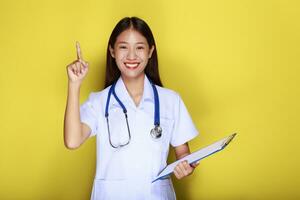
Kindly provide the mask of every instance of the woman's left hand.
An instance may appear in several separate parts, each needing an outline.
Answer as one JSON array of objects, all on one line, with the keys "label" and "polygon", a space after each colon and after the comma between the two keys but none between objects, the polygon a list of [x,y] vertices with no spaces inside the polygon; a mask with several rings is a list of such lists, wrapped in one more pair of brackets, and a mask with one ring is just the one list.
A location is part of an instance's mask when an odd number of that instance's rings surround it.
[{"label": "woman's left hand", "polygon": [[177,165],[174,169],[174,175],[175,175],[177,179],[181,179],[192,174],[195,169],[199,164],[199,162],[191,164],[190,166],[186,160],[184,161],[183,161],[177,164]]}]

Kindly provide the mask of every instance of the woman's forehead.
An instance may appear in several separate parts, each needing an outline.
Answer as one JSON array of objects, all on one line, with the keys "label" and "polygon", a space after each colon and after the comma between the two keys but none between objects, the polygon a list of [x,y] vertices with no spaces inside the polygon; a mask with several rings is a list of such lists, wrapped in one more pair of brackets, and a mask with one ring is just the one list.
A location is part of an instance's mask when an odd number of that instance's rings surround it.
[{"label": "woman's forehead", "polygon": [[143,44],[147,44],[147,40],[146,39],[142,34],[137,31],[133,29],[128,29],[124,31],[117,37],[116,43],[128,43]]}]

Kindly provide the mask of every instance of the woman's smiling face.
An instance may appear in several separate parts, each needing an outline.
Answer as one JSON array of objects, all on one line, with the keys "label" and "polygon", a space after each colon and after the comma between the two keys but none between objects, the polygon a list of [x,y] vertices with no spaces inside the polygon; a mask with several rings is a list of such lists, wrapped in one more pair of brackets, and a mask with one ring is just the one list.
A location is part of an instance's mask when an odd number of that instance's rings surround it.
[{"label": "woman's smiling face", "polygon": [[110,51],[111,55],[115,60],[118,67],[123,77],[129,79],[133,78],[137,78],[144,75],[144,70],[148,62],[148,60],[151,56],[154,49],[154,45],[150,48],[146,39],[142,34],[135,30],[130,28],[122,32],[117,38],[113,48],[110,45]]}]

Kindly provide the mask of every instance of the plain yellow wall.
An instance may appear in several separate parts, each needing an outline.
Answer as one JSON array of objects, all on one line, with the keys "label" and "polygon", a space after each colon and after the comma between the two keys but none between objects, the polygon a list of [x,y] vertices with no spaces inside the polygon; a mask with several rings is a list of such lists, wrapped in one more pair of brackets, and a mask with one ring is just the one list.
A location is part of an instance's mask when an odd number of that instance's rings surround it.
[{"label": "plain yellow wall", "polygon": [[156,40],[161,74],[164,85],[180,93],[188,108],[201,135],[190,143],[192,150],[205,146],[236,131],[238,135],[226,149],[202,161],[199,167],[192,176],[180,181],[173,179],[179,200],[197,200],[300,199],[299,145],[300,133],[299,120],[300,82],[299,78],[300,20],[300,2],[295,0],[233,0],[191,1],[167,0],[163,1],[119,0],[105,1],[53,0],[49,1],[29,0],[1,0],[0,7],[0,131],[0,200],[32,200],[77,200],[89,199],[95,167],[95,138],[88,140],[80,149],[73,151],[67,150],[63,143],[63,119],[66,102],[67,86],[66,65],[76,58],[75,41],[80,41],[84,58],[90,62],[90,71],[81,89],[81,103],[85,100],[90,92],[102,89],[104,77],[105,50],[110,33],[118,20],[125,16],[138,16],[147,21],[153,31]]}]

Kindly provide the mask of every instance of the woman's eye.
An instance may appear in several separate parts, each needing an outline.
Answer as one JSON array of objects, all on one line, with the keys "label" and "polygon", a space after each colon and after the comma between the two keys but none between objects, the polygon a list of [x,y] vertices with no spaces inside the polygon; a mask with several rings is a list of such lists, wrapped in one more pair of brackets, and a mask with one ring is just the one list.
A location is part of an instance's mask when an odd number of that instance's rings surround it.
[{"label": "woman's eye", "polygon": [[126,49],[128,47],[124,46],[119,46],[120,49]]},{"label": "woman's eye", "polygon": [[138,49],[141,50],[139,49],[144,49],[144,47],[143,46],[140,46],[136,48]]}]

